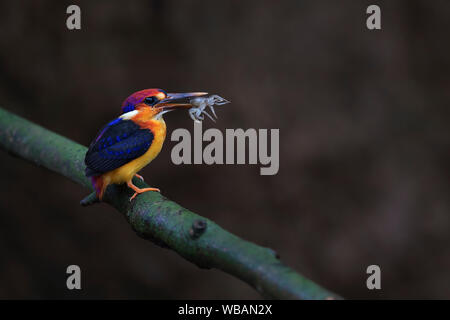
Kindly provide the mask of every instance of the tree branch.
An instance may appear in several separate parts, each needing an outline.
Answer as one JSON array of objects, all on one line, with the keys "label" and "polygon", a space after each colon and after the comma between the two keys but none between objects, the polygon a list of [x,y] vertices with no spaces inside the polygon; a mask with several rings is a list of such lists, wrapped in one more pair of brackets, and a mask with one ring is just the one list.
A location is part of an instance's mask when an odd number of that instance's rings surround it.
[{"label": "tree branch", "polygon": [[[228,232],[209,219],[200,216],[167,199],[157,192],[149,192],[142,194],[130,203],[129,198],[133,193],[125,186],[109,186],[103,200],[114,207],[125,216],[130,225],[140,237],[150,240],[156,244],[173,250],[186,259],[202,268],[217,268],[246,282],[260,292],[264,297],[280,299],[338,299],[338,296],[322,288],[281,263],[274,251],[246,241]],[[83,186],[92,190],[91,182],[84,175],[84,158],[87,148],[0,108],[0,146],[10,153],[65,176]],[[133,182],[140,187],[148,187],[139,178]]]}]

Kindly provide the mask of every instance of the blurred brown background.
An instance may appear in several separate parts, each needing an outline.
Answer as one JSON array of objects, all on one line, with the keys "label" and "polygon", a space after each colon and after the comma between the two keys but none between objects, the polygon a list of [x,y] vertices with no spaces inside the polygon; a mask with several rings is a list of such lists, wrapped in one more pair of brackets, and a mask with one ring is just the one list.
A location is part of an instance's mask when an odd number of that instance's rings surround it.
[{"label": "blurred brown background", "polygon": [[[280,172],[274,176],[259,176],[259,166],[172,165],[169,154],[174,144],[168,139],[159,157],[142,172],[150,184],[161,188],[164,194],[185,207],[211,219],[237,235],[280,252],[283,261],[315,281],[348,298],[450,298],[449,136],[449,59],[450,3],[446,1],[172,1],[3,1],[0,5],[0,106],[87,146],[102,125],[119,114],[121,101],[136,90],[157,87],[172,91],[202,90],[217,93],[233,101],[219,110],[218,128],[280,128]],[[248,285],[216,270],[200,270],[173,253],[137,237],[122,216],[104,204],[82,209],[77,202],[88,192],[64,178],[1,152],[2,182],[0,186],[0,298],[260,298]],[[66,266],[77,263],[82,269],[82,291],[66,290]],[[377,263],[382,268],[382,291],[366,290],[366,267]],[[366,7],[377,3],[382,9],[382,31],[366,30]],[[82,30],[66,30],[66,6],[75,3],[82,9]],[[169,132],[178,127],[193,128],[186,112],[166,115]],[[207,119],[204,128],[215,125]]]}]

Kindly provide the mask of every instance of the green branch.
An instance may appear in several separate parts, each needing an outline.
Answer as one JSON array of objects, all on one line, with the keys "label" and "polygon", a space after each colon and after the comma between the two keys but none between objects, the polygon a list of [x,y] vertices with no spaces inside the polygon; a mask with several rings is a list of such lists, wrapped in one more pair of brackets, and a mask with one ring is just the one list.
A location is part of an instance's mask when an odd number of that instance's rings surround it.
[{"label": "green branch", "polygon": [[[148,192],[140,195],[130,203],[129,198],[133,193],[125,186],[112,185],[108,188],[103,200],[114,207],[125,216],[130,225],[140,237],[151,241],[160,246],[174,250],[181,256],[202,268],[217,268],[244,281],[253,287],[265,297],[279,299],[335,299],[339,297],[315,284],[281,263],[274,251],[246,241],[226,231],[212,221],[196,214],[167,199],[157,192]],[[0,108],[0,146],[8,152],[58,173],[92,190],[90,182],[84,175],[84,156],[87,148],[6,111]],[[141,188],[148,185],[136,178],[133,182]]]}]

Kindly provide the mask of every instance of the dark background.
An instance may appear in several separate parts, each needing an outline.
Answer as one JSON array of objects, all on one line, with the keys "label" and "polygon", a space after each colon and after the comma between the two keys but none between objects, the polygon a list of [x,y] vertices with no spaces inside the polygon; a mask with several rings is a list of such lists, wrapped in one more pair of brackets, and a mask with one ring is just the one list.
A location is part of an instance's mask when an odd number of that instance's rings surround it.
[{"label": "dark background", "polygon": [[[244,238],[278,251],[283,261],[311,279],[348,298],[450,298],[449,136],[449,58],[450,2],[444,1],[133,1],[3,1],[0,5],[0,106],[14,112],[87,146],[103,124],[119,115],[121,101],[136,90],[157,87],[172,91],[200,90],[219,94],[233,102],[219,110],[218,128],[280,128],[280,172],[274,176],[259,176],[259,166],[239,165],[173,165],[169,156],[174,143],[168,139],[159,157],[142,171],[149,184],[160,187],[166,196]],[[77,202],[88,192],[69,180],[1,152],[0,157],[0,298],[260,298],[250,286],[216,270],[200,270],[175,254],[137,237],[122,216],[104,204],[82,209]],[[82,269],[82,291],[66,290],[66,266],[77,263]],[[366,289],[366,267],[377,263],[382,269],[382,290],[374,292]],[[377,3],[382,9],[382,31],[369,31],[366,27],[366,7]],[[66,7],[75,2],[82,9],[82,30],[66,30]],[[168,138],[175,127],[193,128],[186,112],[167,114]],[[215,124],[207,119],[204,129]]]}]

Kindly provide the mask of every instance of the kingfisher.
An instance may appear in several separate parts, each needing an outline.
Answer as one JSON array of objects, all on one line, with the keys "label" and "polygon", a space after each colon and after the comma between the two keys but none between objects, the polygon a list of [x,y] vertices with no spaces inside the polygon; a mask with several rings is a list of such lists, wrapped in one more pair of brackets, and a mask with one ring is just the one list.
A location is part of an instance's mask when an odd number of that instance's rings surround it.
[{"label": "kingfisher", "polygon": [[195,97],[207,95],[207,92],[173,93],[168,93],[161,89],[146,89],[134,93],[124,100],[121,107],[122,113],[119,117],[105,125],[90,145],[85,157],[86,168],[85,173],[91,180],[98,199],[101,200],[108,185],[125,183],[136,193],[130,198],[130,202],[139,194],[150,191],[160,192],[159,188],[139,188],[132,183],[133,176],[144,179],[137,173],[157,157],[161,150],[166,136],[166,124],[163,118],[163,114],[178,109],[184,108],[188,109],[194,107],[189,101]]}]

